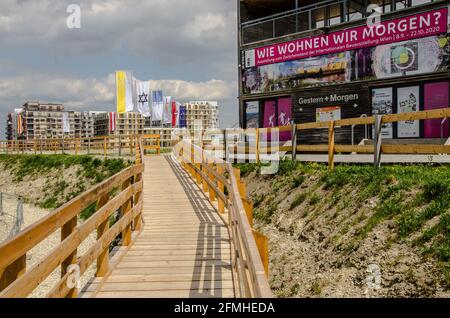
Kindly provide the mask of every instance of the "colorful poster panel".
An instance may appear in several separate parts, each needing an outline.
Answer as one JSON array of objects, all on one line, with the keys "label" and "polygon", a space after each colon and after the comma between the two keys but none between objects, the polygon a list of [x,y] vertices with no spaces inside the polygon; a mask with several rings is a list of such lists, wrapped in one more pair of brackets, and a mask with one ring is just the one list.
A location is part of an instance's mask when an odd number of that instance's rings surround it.
[{"label": "colorful poster panel", "polygon": [[[292,117],[292,101],[291,97],[286,97],[288,98],[282,98],[278,99],[278,126],[287,126],[291,125]],[[290,132],[280,132],[280,141],[286,141],[291,140],[291,137],[292,133]]]},{"label": "colorful poster panel", "polygon": [[326,122],[330,121],[341,120],[341,107],[329,107],[325,108],[317,108],[316,111],[316,122]]},{"label": "colorful poster panel", "polygon": [[[276,127],[277,125],[276,103],[276,101],[266,101],[264,102],[263,117],[263,128],[267,128]],[[262,141],[271,141],[271,133],[266,133],[268,134],[262,134],[261,139],[262,137]]]},{"label": "colorful poster panel", "polygon": [[248,129],[255,128],[259,128],[259,102],[257,101],[254,101],[250,102],[246,102],[246,128]]},{"label": "colorful poster panel", "polygon": [[[411,87],[406,87],[398,88],[397,93],[397,113],[401,114],[402,113],[416,112],[420,110],[420,86],[413,86]],[[397,130],[398,134],[398,138],[420,138],[420,121],[416,120],[417,121],[411,120],[409,121],[398,122]]]},{"label": "colorful poster panel", "polygon": [[[392,86],[388,88],[380,88],[372,90],[372,111],[373,115],[378,115],[393,114],[393,91]],[[393,138],[393,127],[392,123],[383,123],[381,133],[382,138],[391,139]]]},{"label": "colorful poster panel", "polygon": [[[424,85],[424,110],[430,110],[444,108],[449,108],[449,81],[443,81],[445,82],[429,83]],[[447,120],[442,127],[443,129],[441,132],[441,125],[442,119],[434,119],[430,120],[424,120],[424,134],[425,138],[441,138],[442,132],[444,138],[449,138],[449,121]]]}]

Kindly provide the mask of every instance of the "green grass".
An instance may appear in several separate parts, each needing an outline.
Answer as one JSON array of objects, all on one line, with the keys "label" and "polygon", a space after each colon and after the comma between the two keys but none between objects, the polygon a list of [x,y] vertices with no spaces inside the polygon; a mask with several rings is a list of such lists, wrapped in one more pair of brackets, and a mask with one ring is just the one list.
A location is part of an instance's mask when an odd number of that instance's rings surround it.
[{"label": "green grass", "polygon": [[58,178],[53,182],[47,179],[47,184],[40,202],[34,203],[45,209],[54,209],[59,207],[82,193],[86,190],[85,180],[95,184],[99,183],[123,170],[131,164],[131,161],[125,161],[122,159],[111,159],[103,160],[89,156],[55,155],[10,155],[0,154],[0,163],[4,168],[10,170],[13,176],[13,182],[22,182],[26,176],[35,177],[44,177],[49,172],[56,169],[63,170],[74,166],[78,167],[76,177],[79,179],[77,183],[71,182],[74,186],[73,190],[69,193],[64,194],[66,190],[70,185],[68,180],[62,180]]},{"label": "green grass", "polygon": [[255,219],[256,219],[265,223],[268,224],[271,222],[272,218],[273,214],[274,215],[278,208],[278,203],[273,200],[271,204],[265,208],[261,208],[255,209],[254,214]]},{"label": "green grass", "polygon": [[102,160],[89,156],[54,155],[8,155],[2,154],[0,157],[0,163],[3,163],[4,167],[10,169],[14,172],[16,182],[22,181],[25,176],[32,175],[37,175],[53,169],[66,169],[77,164],[82,167],[82,174],[87,178],[100,182],[109,177],[119,172],[130,165],[130,161],[125,161],[121,159],[112,159]]},{"label": "green grass", "polygon": [[294,199],[290,206],[290,210],[292,210],[301,205],[306,199],[308,195],[306,192],[301,192],[303,193],[298,194]]},{"label": "green grass", "polygon": [[304,175],[300,175],[295,177],[294,178],[292,182],[292,184],[293,188],[297,188],[303,184],[306,180],[306,177]]},{"label": "green grass", "polygon": [[320,202],[321,200],[320,196],[316,194],[315,194],[310,198],[309,203],[312,206],[314,206]]}]

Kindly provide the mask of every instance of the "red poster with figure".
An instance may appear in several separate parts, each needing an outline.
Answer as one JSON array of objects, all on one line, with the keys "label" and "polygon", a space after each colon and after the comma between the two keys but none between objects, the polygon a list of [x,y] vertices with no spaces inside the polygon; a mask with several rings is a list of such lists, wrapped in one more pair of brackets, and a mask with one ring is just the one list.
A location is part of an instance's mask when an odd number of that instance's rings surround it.
[{"label": "red poster with figure", "polygon": [[[263,116],[263,128],[277,127],[276,106],[276,101],[265,101],[264,103]],[[261,135],[262,141],[271,141],[271,135],[272,134],[268,133],[266,134]]]},{"label": "red poster with figure", "polygon": [[[443,81],[445,82],[429,83],[424,85],[424,110],[430,110],[449,107],[449,81]],[[425,138],[441,138],[441,125],[442,119],[432,119],[430,120],[425,120],[424,125]],[[449,135],[449,121],[447,120],[443,126],[443,137],[448,139]]]},{"label": "red poster with figure", "polygon": [[[282,98],[278,99],[278,126],[288,126],[291,124],[292,116],[292,99],[289,97],[285,98]],[[280,141],[287,141],[291,139],[291,132],[287,131],[289,132],[280,132]]]}]

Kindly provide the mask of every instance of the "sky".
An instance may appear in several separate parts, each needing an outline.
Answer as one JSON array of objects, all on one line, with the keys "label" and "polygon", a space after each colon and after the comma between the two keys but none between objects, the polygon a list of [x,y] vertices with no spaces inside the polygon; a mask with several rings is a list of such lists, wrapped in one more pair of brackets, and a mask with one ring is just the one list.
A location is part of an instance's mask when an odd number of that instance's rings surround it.
[{"label": "sky", "polygon": [[[194,100],[219,100],[221,127],[229,127],[238,123],[237,42],[237,12],[235,0],[1,0],[0,7],[0,132],[4,136],[6,115],[30,100],[54,103],[63,103],[67,110],[115,111],[115,70],[131,70],[137,79],[150,80],[151,89],[163,89],[165,96],[172,96],[182,103]],[[70,4],[78,4],[81,9],[81,28],[67,28],[67,20],[71,13],[66,10]]]}]

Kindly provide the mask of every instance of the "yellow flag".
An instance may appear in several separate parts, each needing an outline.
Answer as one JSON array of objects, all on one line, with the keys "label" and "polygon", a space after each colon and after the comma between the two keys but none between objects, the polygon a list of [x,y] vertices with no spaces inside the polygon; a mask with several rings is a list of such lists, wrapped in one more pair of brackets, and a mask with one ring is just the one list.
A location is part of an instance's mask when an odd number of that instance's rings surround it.
[{"label": "yellow flag", "polygon": [[119,113],[125,113],[126,111],[126,75],[124,71],[117,71],[116,74],[116,91],[117,111]]}]

